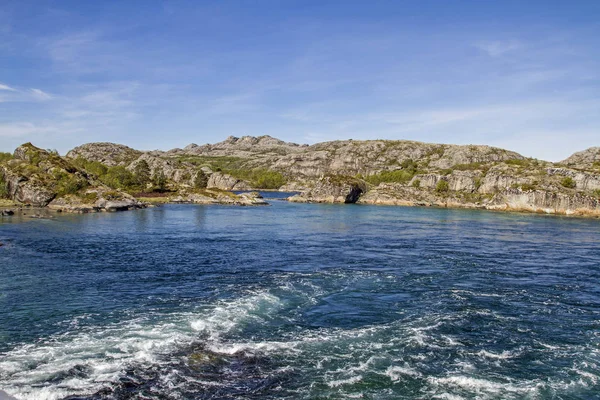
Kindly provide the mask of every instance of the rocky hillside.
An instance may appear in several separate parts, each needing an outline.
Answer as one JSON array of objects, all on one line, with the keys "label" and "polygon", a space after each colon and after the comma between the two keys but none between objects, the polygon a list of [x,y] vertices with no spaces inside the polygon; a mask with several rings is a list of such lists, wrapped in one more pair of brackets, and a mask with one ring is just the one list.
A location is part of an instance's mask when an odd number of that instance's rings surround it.
[{"label": "rocky hillside", "polygon": [[235,195],[220,189],[250,189],[249,185],[241,180],[206,168],[201,168],[169,158],[164,158],[132,149],[126,146],[109,143],[95,143],[81,146],[69,152],[67,157],[62,157],[56,153],[35,147],[29,142],[15,149],[14,154],[0,153],[0,199],[11,200],[16,205],[47,207],[56,211],[75,212],[118,211],[145,207],[147,203],[170,201],[206,204],[262,205],[267,203],[256,193],[247,193],[243,195]]},{"label": "rocky hillside", "polygon": [[592,147],[583,151],[575,153],[560,163],[568,167],[579,169],[588,170],[594,170],[600,173],[600,147]]},{"label": "rocky hillside", "polygon": [[107,143],[89,143],[71,150],[63,161],[107,187],[138,196],[146,193],[167,192],[185,199],[201,190],[231,190],[274,189],[303,191],[291,200],[310,202],[353,202],[377,204],[425,205],[522,210],[550,213],[600,215],[600,147],[577,153],[560,163],[553,163],[524,157],[517,153],[489,146],[433,144],[410,141],[373,140],[369,141],[348,140],[319,143],[311,146],[288,143],[268,136],[254,137],[246,136],[241,138],[231,137],[220,143],[200,145],[191,144],[183,149],[141,152],[122,145]]},{"label": "rocky hillside", "polygon": [[125,192],[113,189],[101,183],[92,175],[56,154],[36,147],[29,142],[16,149],[11,157],[0,164],[0,182],[3,187],[2,193],[7,197],[21,204],[39,207],[47,206],[56,210],[73,212],[114,211],[144,207],[141,203]]}]

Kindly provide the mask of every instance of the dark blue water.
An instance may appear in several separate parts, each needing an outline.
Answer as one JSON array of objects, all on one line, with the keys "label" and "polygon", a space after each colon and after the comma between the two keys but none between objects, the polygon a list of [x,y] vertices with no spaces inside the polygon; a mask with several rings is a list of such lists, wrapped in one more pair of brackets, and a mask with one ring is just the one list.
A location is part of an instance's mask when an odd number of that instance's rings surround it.
[{"label": "dark blue water", "polygon": [[477,211],[346,205],[312,205],[275,202],[267,208],[177,205],[114,214],[66,215],[47,220],[9,217],[0,222],[0,306],[0,388],[19,399],[347,399],[600,399],[600,221]]}]

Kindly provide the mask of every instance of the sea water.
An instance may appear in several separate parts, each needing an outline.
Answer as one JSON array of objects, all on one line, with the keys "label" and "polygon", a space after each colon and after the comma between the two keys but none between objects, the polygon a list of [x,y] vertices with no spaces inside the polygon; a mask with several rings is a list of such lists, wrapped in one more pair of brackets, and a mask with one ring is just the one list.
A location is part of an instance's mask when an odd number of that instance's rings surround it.
[{"label": "sea water", "polygon": [[600,399],[600,220],[462,210],[349,205],[312,205],[273,201],[270,207],[171,205],[128,212],[56,216],[47,220],[5,216],[0,221],[0,370],[0,389],[19,399],[525,399]]}]

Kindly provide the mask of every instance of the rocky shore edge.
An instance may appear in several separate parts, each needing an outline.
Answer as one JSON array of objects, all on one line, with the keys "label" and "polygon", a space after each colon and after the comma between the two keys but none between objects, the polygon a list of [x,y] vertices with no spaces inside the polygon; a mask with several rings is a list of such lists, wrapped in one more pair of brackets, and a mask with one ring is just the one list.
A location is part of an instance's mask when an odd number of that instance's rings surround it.
[{"label": "rocky shore edge", "polygon": [[291,202],[304,203],[351,203],[373,205],[451,208],[458,209],[477,209],[495,211],[521,212],[554,215],[600,218],[600,199],[580,193],[569,194],[539,190],[527,190],[509,187],[493,193],[479,193],[472,191],[461,191],[439,190],[439,184],[432,185],[428,190],[421,187],[417,188],[411,185],[389,184],[383,184],[370,189],[366,183],[352,177],[343,178],[339,177],[325,177],[320,179],[314,187],[287,199]]}]

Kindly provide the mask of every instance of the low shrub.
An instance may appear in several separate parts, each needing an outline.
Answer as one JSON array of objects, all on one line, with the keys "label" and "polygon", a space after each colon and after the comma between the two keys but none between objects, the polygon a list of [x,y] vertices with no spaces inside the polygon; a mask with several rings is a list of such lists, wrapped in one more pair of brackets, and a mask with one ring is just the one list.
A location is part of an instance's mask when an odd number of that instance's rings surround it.
[{"label": "low shrub", "polygon": [[55,182],[55,189],[58,196],[63,196],[69,194],[74,194],[84,188],[88,186],[88,184],[86,180],[76,175],[62,172],[58,172],[54,174]]},{"label": "low shrub", "polygon": [[277,189],[286,184],[288,180],[279,172],[260,168],[248,170],[246,169],[226,169],[222,171],[238,179],[242,179],[250,182],[253,187],[259,189]]},{"label": "low shrub", "polygon": [[445,180],[439,180],[436,186],[436,192],[441,193],[445,193],[449,191],[449,185],[447,181]]},{"label": "low shrub", "polygon": [[377,174],[371,175],[366,177],[365,180],[369,183],[374,185],[378,185],[381,183],[406,183],[410,181],[413,177],[415,175],[415,171],[401,169],[403,170],[387,171],[383,171]]},{"label": "low shrub", "polygon": [[0,173],[0,198],[8,198],[8,194],[7,184],[2,173]]},{"label": "low shrub", "polygon": [[567,188],[571,188],[571,189],[576,187],[576,182],[570,177],[564,177],[560,182],[563,187]]},{"label": "low shrub", "polygon": [[0,152],[0,163],[6,161],[11,160],[13,157],[11,153],[4,152]]}]

